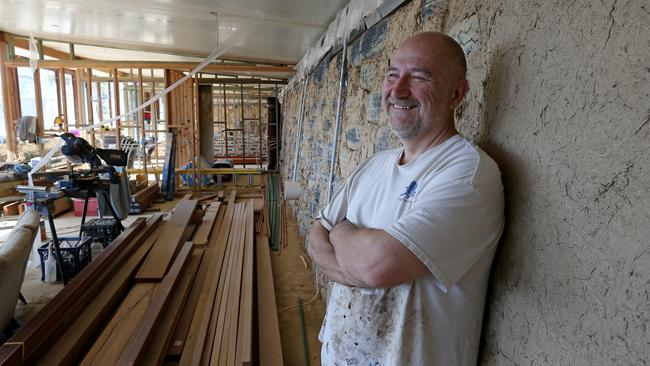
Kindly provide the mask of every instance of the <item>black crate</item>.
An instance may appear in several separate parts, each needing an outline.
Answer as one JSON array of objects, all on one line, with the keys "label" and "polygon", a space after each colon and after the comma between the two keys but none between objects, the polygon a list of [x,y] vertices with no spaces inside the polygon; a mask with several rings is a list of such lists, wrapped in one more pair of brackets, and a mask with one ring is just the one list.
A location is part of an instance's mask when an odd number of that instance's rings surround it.
[{"label": "black crate", "polygon": [[114,218],[97,218],[90,220],[82,226],[82,232],[87,236],[91,237],[94,241],[101,242],[105,249],[112,241],[115,238],[120,234],[119,228]]},{"label": "black crate", "polygon": [[[59,238],[59,245],[66,277],[69,280],[76,276],[91,260],[91,250],[90,245],[92,241],[92,238],[88,237],[81,239],[77,237],[69,237],[65,238]],[[41,281],[44,281],[45,265],[45,261],[48,257],[48,248],[50,245],[51,241],[50,241],[38,248],[38,252],[40,256],[41,264],[41,273],[42,271]],[[58,269],[58,261],[57,263],[57,281],[62,280]],[[53,253],[56,257],[56,254],[53,247]]]}]

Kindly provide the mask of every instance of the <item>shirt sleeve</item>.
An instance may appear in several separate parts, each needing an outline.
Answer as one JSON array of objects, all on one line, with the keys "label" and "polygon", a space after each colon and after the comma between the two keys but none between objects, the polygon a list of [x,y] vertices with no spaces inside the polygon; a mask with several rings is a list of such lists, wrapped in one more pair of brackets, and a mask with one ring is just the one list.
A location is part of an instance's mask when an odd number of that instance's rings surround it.
[{"label": "shirt sleeve", "polygon": [[331,201],[320,210],[316,218],[329,232],[333,229],[335,225],[343,221],[346,217],[348,205],[348,200],[352,175],[345,181],[343,185],[334,195]]},{"label": "shirt sleeve", "polygon": [[424,191],[419,195],[410,210],[397,221],[384,230],[406,246],[423,262],[442,285],[441,289],[445,291],[459,281],[487,251],[493,249],[503,227],[498,220],[489,220],[479,192],[470,183],[448,182],[440,186],[435,186]]}]

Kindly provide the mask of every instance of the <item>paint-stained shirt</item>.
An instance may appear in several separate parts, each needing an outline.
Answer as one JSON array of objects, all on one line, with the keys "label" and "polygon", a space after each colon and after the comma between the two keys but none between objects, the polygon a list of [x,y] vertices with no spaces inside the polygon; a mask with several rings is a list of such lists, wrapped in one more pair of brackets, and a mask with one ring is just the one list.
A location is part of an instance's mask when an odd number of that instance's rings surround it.
[{"label": "paint-stained shirt", "polygon": [[463,137],[456,135],[404,165],[399,164],[404,148],[377,153],[359,166],[317,217],[328,230],[346,218],[359,228],[382,229],[406,246],[426,265],[430,273],[411,282],[390,288],[357,288],[335,283],[331,290],[324,322],[319,337],[322,343],[321,358],[322,365],[446,365],[476,365],[489,272],[498,241],[504,227],[503,190],[498,166],[486,153]]}]

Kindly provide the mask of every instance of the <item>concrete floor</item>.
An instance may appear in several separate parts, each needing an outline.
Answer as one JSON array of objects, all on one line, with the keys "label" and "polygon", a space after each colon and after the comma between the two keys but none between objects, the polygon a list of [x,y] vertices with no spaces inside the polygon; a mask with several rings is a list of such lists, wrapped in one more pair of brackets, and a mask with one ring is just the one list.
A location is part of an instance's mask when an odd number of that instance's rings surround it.
[{"label": "concrete floor", "polygon": [[[314,276],[311,268],[305,266],[305,262],[309,265],[309,258],[304,249],[304,238],[299,235],[296,222],[290,217],[287,224],[288,244],[278,253],[272,252],[272,263],[277,305],[280,312],[279,317],[284,360],[287,365],[303,364],[304,355],[300,324],[300,316],[296,306],[299,296],[305,304],[315,296]],[[63,287],[62,283],[48,284],[41,281],[40,257],[34,253],[27,269],[21,291],[28,304],[17,303],[14,317],[22,324],[28,321],[56,295]],[[320,365],[320,343],[317,338],[325,311],[324,301],[319,296],[309,304],[304,306],[305,326],[311,365]],[[80,220],[71,211],[54,218],[58,236],[78,235]],[[153,205],[163,212],[175,207],[177,200]],[[124,221],[124,225],[129,226],[138,216],[148,216],[152,213],[143,215],[131,216]],[[3,229],[0,233],[0,243],[10,231]],[[41,241],[37,238],[34,247],[38,247]],[[49,238],[49,227],[47,233]]]}]

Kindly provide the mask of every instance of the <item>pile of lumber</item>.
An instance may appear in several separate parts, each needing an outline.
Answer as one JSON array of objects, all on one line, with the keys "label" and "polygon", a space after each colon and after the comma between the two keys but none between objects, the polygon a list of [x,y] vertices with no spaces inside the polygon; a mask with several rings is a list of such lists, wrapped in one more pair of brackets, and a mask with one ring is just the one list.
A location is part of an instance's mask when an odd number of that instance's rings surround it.
[{"label": "pile of lumber", "polygon": [[255,211],[254,199],[240,198],[233,191],[223,203],[217,197],[203,206],[196,199],[181,200],[167,221],[158,213],[147,219],[139,218],[119,236],[30,321],[0,348],[0,366],[41,364],[48,365],[159,365],[163,364],[198,365],[282,365],[278,323],[267,234],[263,229],[265,218]]},{"label": "pile of lumber", "polygon": [[2,208],[2,213],[6,216],[20,215],[20,207],[23,203],[24,199],[20,198],[13,199],[13,197],[7,199],[3,199],[0,203],[0,208]]},{"label": "pile of lumber", "polygon": [[160,194],[160,190],[158,184],[154,183],[149,185],[135,193],[131,196],[130,207],[130,214],[140,214],[154,202],[159,198]]}]

